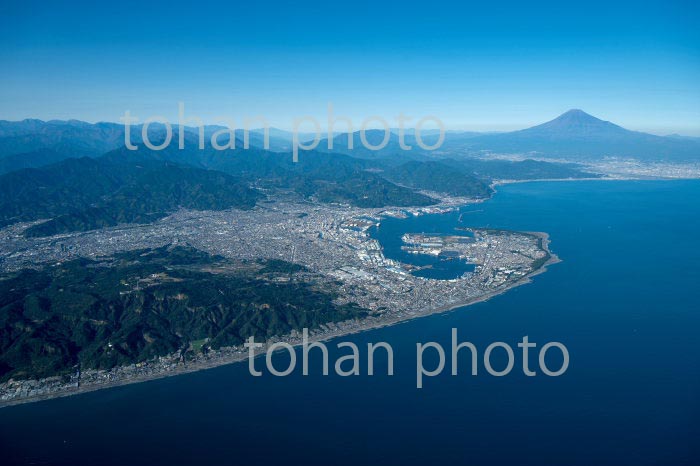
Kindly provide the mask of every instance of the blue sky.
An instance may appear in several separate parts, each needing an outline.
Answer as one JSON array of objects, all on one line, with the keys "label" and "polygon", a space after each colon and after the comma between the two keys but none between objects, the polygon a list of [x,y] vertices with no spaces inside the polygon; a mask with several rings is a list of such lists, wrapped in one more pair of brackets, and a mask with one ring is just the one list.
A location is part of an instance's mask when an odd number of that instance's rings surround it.
[{"label": "blue sky", "polygon": [[357,125],[369,115],[380,115],[392,123],[400,112],[417,118],[434,114],[454,129],[507,130],[542,122],[574,107],[630,128],[661,133],[700,134],[700,7],[691,1],[621,2],[420,2],[251,2],[243,4],[234,2],[95,2],[57,4],[3,1],[0,7],[0,119],[80,119],[90,121],[117,121],[126,109],[142,119],[159,114],[175,121],[178,102],[184,101],[188,112],[215,124],[220,114],[240,119],[262,113],[276,126],[289,128],[294,118],[309,114],[325,120],[327,102],[333,102],[336,114],[351,117]]}]

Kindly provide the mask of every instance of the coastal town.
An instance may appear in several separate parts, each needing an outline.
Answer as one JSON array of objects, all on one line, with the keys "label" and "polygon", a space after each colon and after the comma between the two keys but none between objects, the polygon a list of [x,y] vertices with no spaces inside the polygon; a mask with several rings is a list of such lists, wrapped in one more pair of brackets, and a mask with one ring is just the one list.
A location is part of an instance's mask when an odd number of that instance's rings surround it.
[{"label": "coastal town", "polygon": [[[276,259],[303,265],[339,290],[338,303],[355,303],[372,312],[367,318],[326,324],[311,330],[311,340],[323,340],[455,308],[485,299],[526,281],[557,258],[549,252],[547,235],[539,233],[526,233],[496,230],[464,229],[445,236],[407,232],[403,237],[405,248],[414,253],[432,255],[445,260],[460,260],[474,265],[473,270],[453,279],[434,279],[414,275],[416,267],[385,256],[382,245],[370,233],[372,228],[380,227],[383,219],[446,213],[472,201],[468,199],[444,197],[438,206],[397,209],[367,209],[284,200],[268,203],[249,211],[236,210],[197,212],[184,210],[153,224],[132,225],[43,238],[27,238],[21,234],[26,225],[16,225],[0,231],[0,269],[4,272],[54,264],[80,257],[97,258],[128,250],[158,247],[169,244],[186,244],[203,251],[236,260]],[[246,354],[242,347],[227,347],[214,350],[182,352],[108,370],[77,368],[73,375],[36,380],[11,380],[0,385],[0,403],[7,404],[74,393],[196,370],[242,360]],[[281,335],[266,342],[268,346],[278,340],[299,344],[299,335]]]}]

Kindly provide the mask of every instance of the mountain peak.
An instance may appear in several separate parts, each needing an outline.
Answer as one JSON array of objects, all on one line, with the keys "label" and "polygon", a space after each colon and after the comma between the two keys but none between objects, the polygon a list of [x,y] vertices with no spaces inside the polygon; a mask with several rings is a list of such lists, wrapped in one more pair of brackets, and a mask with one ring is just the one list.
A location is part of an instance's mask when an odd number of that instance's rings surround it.
[{"label": "mountain peak", "polygon": [[597,122],[604,123],[604,121],[597,118],[591,115],[580,109],[571,109],[561,115],[552,121],[580,122]]},{"label": "mountain peak", "polygon": [[543,135],[548,135],[552,137],[589,137],[593,135],[610,135],[614,133],[618,134],[622,132],[628,131],[610,122],[599,119],[579,109],[571,109],[552,120],[537,126],[524,130],[524,132]]},{"label": "mountain peak", "polygon": [[591,116],[591,115],[582,110],[577,108],[575,108],[567,111],[563,114],[561,115],[572,115]]}]

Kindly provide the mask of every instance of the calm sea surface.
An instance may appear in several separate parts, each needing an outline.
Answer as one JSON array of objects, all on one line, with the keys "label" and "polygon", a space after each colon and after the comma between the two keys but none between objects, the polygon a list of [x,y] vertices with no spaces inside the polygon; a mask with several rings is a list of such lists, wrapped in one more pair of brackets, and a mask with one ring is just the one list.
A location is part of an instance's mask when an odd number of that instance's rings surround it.
[{"label": "calm sea surface", "polygon": [[[298,370],[286,378],[250,376],[245,363],[182,376],[0,410],[0,464],[132,465],[227,464],[333,464],[616,465],[700,464],[700,181],[559,182],[540,182],[503,186],[492,200],[452,214],[386,221],[378,234],[391,256],[403,232],[454,233],[457,225],[549,232],[553,249],[563,261],[529,284],[477,305],[337,340],[354,342],[362,348],[369,342],[387,341],[395,348],[395,376],[319,376],[320,361],[311,358],[312,375],[304,378]],[[449,349],[451,328],[458,328],[460,341],[472,341],[481,352],[491,342],[504,341],[516,349],[516,366],[510,375],[498,378],[488,375],[482,365],[476,378],[465,369],[457,376],[449,375],[449,364],[443,375],[425,379],[423,390],[416,390],[416,342],[436,341]],[[570,351],[570,367],[562,377],[523,376],[517,344],[525,334],[534,343],[563,342]],[[330,343],[331,362],[348,352]],[[281,369],[289,357],[281,353],[273,358]],[[382,375],[386,366],[378,356],[374,371]],[[530,368],[537,368],[536,353],[530,357]],[[556,370],[557,356],[547,359]],[[426,357],[425,366],[436,363],[434,358]],[[494,366],[504,367],[494,353]]]}]

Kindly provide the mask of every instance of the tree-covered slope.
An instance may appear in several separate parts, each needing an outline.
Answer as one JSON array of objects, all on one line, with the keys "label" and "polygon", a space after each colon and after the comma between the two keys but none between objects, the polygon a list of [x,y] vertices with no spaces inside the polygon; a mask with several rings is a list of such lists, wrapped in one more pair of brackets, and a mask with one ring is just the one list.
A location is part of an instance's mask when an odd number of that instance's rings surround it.
[{"label": "tree-covered slope", "polygon": [[368,170],[377,167],[374,163],[340,154],[321,153],[312,151],[300,153],[298,162],[294,162],[291,153],[276,153],[255,149],[242,149],[219,151],[208,146],[201,151],[194,140],[188,139],[184,150],[173,145],[161,151],[153,151],[141,146],[135,151],[130,151],[125,148],[106,154],[104,158],[116,160],[136,160],[141,159],[167,161],[215,170],[248,180],[266,188],[292,190],[310,199],[326,202],[343,203],[363,207],[406,206],[421,206],[435,204],[436,200],[405,187],[399,186]]},{"label": "tree-covered slope", "polygon": [[489,196],[491,192],[488,181],[474,176],[464,169],[435,161],[422,162],[418,161],[412,161],[387,170],[383,173],[387,178],[397,183],[411,187],[455,195],[481,198]]},{"label": "tree-covered slope", "polygon": [[234,207],[251,209],[260,195],[247,182],[223,173],[152,160],[122,161],[100,158],[96,159],[82,158],[66,160],[43,168],[21,170],[0,176],[0,226],[22,221],[52,219],[47,222],[33,227],[27,231],[27,235],[48,235],[72,231],[81,231],[110,226],[126,222],[147,222],[166,215],[179,208],[218,210]]},{"label": "tree-covered slope", "polygon": [[[0,382],[12,378],[36,378],[69,372],[78,364],[84,368],[110,368],[188,349],[191,343],[206,340],[209,348],[242,344],[250,335],[261,341],[271,336],[286,334],[294,329],[313,328],[325,323],[363,317],[367,312],[355,305],[334,305],[335,294],[325,286],[315,286],[313,276],[300,267],[280,262],[232,263],[188,247],[165,247],[157,249],[132,251],[98,261],[80,259],[38,270],[27,270],[0,277]],[[280,283],[279,277],[289,278],[292,273],[291,280]]]}]

